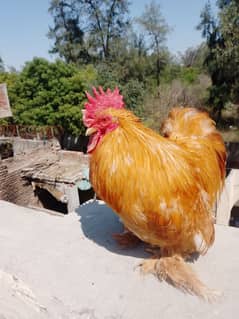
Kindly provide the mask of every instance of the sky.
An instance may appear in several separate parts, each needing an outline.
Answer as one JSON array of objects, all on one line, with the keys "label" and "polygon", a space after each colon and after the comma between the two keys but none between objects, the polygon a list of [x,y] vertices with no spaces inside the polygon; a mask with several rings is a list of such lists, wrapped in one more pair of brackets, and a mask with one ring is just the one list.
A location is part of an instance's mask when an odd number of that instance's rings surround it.
[{"label": "sky", "polygon": [[[47,37],[47,33],[50,25],[52,25],[52,19],[48,11],[50,0],[0,0],[0,56],[3,60],[5,67],[15,67],[18,71],[23,67],[25,62],[31,60],[34,56],[43,57],[53,61],[55,56],[51,56],[48,52],[51,47],[52,42]],[[202,42],[201,33],[195,29],[200,20],[200,12],[208,0],[155,0],[155,2],[160,4],[162,14],[172,30],[168,36],[166,45],[172,53],[183,52],[189,47],[197,46]],[[140,16],[144,10],[146,4],[151,1],[145,0],[131,0],[130,13],[131,17]],[[215,7],[216,0],[211,0],[212,6]]]}]

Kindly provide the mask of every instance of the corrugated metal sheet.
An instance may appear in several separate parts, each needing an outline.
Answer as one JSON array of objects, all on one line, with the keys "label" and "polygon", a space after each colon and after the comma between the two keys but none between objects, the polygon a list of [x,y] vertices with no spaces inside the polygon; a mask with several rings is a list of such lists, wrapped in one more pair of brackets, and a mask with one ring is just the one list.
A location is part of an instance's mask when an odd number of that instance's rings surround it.
[{"label": "corrugated metal sheet", "polygon": [[5,83],[1,84],[0,85],[0,118],[12,117],[12,112],[10,107],[9,98],[8,100],[7,88]]}]

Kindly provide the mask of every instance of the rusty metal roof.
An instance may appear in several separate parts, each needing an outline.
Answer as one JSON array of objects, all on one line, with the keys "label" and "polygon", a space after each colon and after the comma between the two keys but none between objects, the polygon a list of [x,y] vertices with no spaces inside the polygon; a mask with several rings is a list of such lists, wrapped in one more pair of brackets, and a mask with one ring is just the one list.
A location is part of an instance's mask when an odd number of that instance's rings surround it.
[{"label": "rusty metal roof", "polygon": [[51,184],[57,183],[61,183],[74,184],[81,180],[84,176],[84,170],[88,165],[88,156],[82,153],[73,151],[62,151],[64,150],[55,151],[49,147],[45,148],[37,149],[28,154],[23,154],[3,161],[8,168],[8,172],[12,172],[16,170],[21,170],[21,177],[29,179],[33,181],[38,181]]},{"label": "rusty metal roof", "polygon": [[59,151],[53,155],[49,157],[48,153],[43,156],[40,161],[33,162],[32,164],[22,169],[22,176],[35,181],[39,181],[52,184],[56,183],[60,183],[75,184],[83,178],[83,171],[85,167],[88,167],[88,157],[82,153],[78,152],[66,151]]}]

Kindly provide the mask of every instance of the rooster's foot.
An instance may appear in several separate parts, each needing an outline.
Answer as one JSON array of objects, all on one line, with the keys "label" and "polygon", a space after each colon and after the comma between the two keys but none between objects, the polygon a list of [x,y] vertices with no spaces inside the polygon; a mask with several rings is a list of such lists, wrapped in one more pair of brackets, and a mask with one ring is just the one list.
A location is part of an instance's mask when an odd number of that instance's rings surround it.
[{"label": "rooster's foot", "polygon": [[164,280],[170,284],[183,291],[183,292],[195,295],[204,300],[209,302],[213,302],[218,300],[222,294],[219,291],[208,288],[197,276],[191,267],[191,266],[186,263],[182,257],[176,255],[167,257],[163,256],[159,259],[155,254],[152,258],[144,261],[140,264],[140,268],[141,274],[152,274],[156,276],[159,280]]},{"label": "rooster's foot", "polygon": [[150,274],[156,274],[157,270],[156,272],[157,265],[160,260],[161,256],[161,252],[160,248],[155,246],[149,245],[148,244],[145,248],[145,250],[146,252],[151,254],[152,255],[151,258],[143,261],[139,265],[141,274],[143,275]]},{"label": "rooster's foot", "polygon": [[155,258],[152,258],[148,259],[139,264],[140,269],[140,273],[143,275],[150,274],[155,274],[155,268],[157,263],[157,259]]},{"label": "rooster's foot", "polygon": [[137,237],[131,232],[127,230],[126,230],[122,233],[117,233],[112,235],[113,239],[114,238],[121,248],[130,248],[135,247],[140,244],[141,240]]}]

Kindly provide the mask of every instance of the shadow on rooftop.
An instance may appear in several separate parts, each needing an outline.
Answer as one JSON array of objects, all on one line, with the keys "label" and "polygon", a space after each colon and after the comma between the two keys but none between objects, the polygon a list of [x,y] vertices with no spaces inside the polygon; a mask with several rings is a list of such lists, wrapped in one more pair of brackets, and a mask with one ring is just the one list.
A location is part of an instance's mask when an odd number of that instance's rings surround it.
[{"label": "shadow on rooftop", "polygon": [[[77,215],[80,216],[79,222],[81,223],[81,227],[85,236],[99,245],[114,253],[127,256],[131,256],[139,258],[149,258],[150,254],[146,253],[144,249],[144,244],[142,243],[138,246],[134,248],[125,249],[120,247],[112,237],[112,234],[117,233],[121,233],[124,229],[123,225],[120,221],[119,217],[102,201],[91,200],[81,205],[76,211]],[[187,262],[193,263],[199,258],[199,254],[195,253],[187,257]]]},{"label": "shadow on rooftop", "polygon": [[123,225],[120,221],[117,215],[113,213],[113,211],[101,201],[94,201],[92,200],[81,205],[76,211],[76,212],[80,217],[79,221],[81,224],[82,229],[85,236],[99,245],[114,253],[127,256],[131,256],[141,258],[149,257],[149,255],[144,251],[143,244],[140,244],[137,248],[124,249],[119,246],[112,237],[112,233],[121,233],[123,230]]}]

